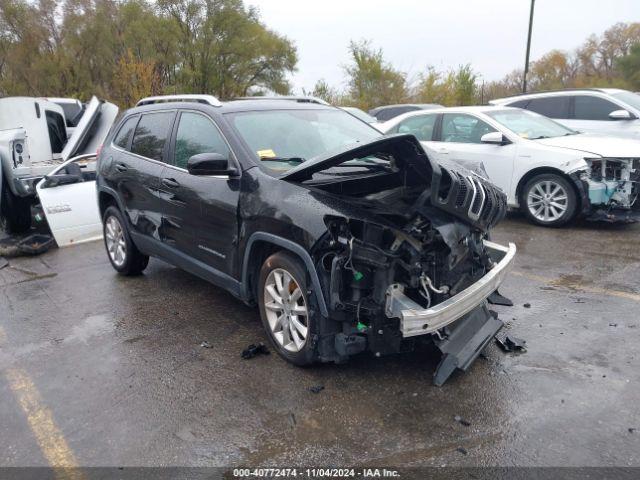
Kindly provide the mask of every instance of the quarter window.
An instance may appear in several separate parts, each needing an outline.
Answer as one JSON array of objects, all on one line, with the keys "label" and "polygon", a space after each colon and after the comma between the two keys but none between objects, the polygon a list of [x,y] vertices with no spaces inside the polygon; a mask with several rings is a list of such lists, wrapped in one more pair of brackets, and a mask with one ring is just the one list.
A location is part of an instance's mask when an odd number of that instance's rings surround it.
[{"label": "quarter window", "polygon": [[117,146],[124,149],[128,149],[130,139],[133,135],[134,130],[138,121],[139,116],[134,116],[127,119],[122,126],[119,131],[115,138],[114,143]]},{"label": "quarter window", "polygon": [[432,139],[434,127],[437,116],[435,115],[421,115],[423,116],[418,116],[407,119],[400,123],[397,130],[398,133],[403,133],[412,134],[421,141],[431,141]]},{"label": "quarter window", "polygon": [[532,99],[526,107],[526,109],[551,118],[560,119],[567,119],[569,116],[569,97],[565,96],[554,96]]},{"label": "quarter window", "polygon": [[620,110],[620,107],[609,101],[598,97],[582,95],[582,96],[575,96],[574,118],[580,120],[610,120],[609,115],[612,112],[616,110]]},{"label": "quarter window", "polygon": [[143,114],[136,128],[131,149],[131,152],[144,157],[162,162],[164,148],[169,133],[174,112],[163,112],[159,113]]},{"label": "quarter window", "polygon": [[485,122],[474,116],[465,114],[444,114],[442,124],[442,133],[441,137],[443,142],[466,143],[481,143],[481,137],[487,133],[495,132],[495,129]]},{"label": "quarter window", "polygon": [[177,133],[174,160],[176,166],[182,168],[186,169],[189,158],[194,155],[202,153],[218,153],[228,157],[230,153],[229,148],[221,134],[213,122],[206,117],[195,113],[186,112],[181,114],[180,120]]}]

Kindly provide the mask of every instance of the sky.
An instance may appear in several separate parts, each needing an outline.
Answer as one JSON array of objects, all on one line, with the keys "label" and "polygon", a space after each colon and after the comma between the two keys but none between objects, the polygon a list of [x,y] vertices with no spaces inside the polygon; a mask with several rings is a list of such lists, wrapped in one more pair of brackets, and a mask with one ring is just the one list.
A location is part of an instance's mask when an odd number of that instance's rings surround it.
[{"label": "sky", "polygon": [[[311,90],[319,78],[336,87],[345,88],[344,65],[349,64],[348,47],[350,40],[371,40],[374,47],[383,49],[386,59],[413,79],[430,64],[441,70],[468,63],[487,81],[499,79],[511,71],[524,66],[530,0],[335,0],[244,0],[260,9],[262,21],[270,28],[295,42],[299,57],[298,70],[291,78],[296,94],[302,94],[301,89]],[[640,22],[640,0],[536,0],[531,51],[532,61],[554,48],[570,51],[577,47],[592,33],[600,34],[616,22]]]}]

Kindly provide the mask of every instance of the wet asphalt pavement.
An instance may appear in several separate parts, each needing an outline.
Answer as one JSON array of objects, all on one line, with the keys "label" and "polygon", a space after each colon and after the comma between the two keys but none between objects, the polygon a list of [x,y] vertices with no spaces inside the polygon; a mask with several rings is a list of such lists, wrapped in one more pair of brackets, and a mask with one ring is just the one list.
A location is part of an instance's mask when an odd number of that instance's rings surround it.
[{"label": "wet asphalt pavement", "polygon": [[[516,303],[513,308],[494,307],[507,324],[505,332],[527,340],[527,352],[519,355],[504,354],[492,343],[466,374],[456,373],[441,389],[430,382],[438,359],[430,350],[379,359],[364,354],[346,365],[324,365],[303,369],[289,365],[274,354],[241,361],[240,353],[248,344],[267,341],[257,312],[204,281],[154,259],[143,277],[121,278],[109,266],[102,242],[51,251],[39,257],[14,259],[0,273],[0,466],[47,465],[52,457],[50,436],[67,446],[66,453],[82,466],[251,465],[363,465],[640,466],[640,226],[579,225],[559,230],[532,227],[517,215],[504,221],[493,236],[497,242],[515,241],[519,250],[515,269],[500,291]],[[323,385],[321,393],[311,393],[310,386]],[[471,424],[454,421],[457,415]]]}]

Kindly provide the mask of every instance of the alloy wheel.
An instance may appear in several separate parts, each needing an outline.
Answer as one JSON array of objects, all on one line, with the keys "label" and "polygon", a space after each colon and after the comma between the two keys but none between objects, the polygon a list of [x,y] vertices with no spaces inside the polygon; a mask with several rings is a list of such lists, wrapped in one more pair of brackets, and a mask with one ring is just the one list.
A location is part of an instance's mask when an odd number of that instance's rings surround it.
[{"label": "alloy wheel", "polygon": [[568,196],[564,187],[558,183],[552,180],[543,180],[533,185],[529,191],[527,197],[527,206],[531,214],[537,219],[543,222],[551,222],[556,221],[562,217],[566,212],[568,208]]},{"label": "alloy wheel", "polygon": [[112,262],[118,267],[122,267],[125,263],[127,254],[126,247],[126,243],[124,235],[124,231],[120,222],[115,216],[109,216],[106,221],[105,226],[105,239],[108,253]]},{"label": "alloy wheel", "polygon": [[295,353],[301,351],[307,341],[309,321],[307,305],[302,291],[299,285],[290,273],[281,268],[276,268],[269,273],[265,282],[264,291],[264,306],[268,323],[274,338],[285,350]]}]

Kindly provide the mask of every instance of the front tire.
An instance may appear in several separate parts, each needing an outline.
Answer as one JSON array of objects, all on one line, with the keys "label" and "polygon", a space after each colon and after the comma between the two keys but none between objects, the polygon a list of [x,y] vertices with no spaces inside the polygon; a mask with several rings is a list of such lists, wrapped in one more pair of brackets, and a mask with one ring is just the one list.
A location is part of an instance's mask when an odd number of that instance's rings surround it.
[{"label": "front tire", "polygon": [[566,179],[556,174],[542,174],[534,177],[527,182],[523,188],[520,200],[521,207],[524,213],[531,222],[545,227],[558,227],[566,224],[574,218],[577,210],[577,197],[574,189]]},{"label": "front tire", "polygon": [[110,206],[106,210],[103,216],[103,232],[105,245],[110,262],[115,270],[119,273],[126,276],[132,276],[141,274],[147,266],[149,261],[149,257],[141,253],[133,243],[127,230],[125,221],[120,211],[115,206]]},{"label": "front tire", "polygon": [[2,184],[1,212],[0,212],[6,223],[6,227],[9,232],[19,234],[30,230],[31,226],[31,198],[25,198],[16,196],[12,193],[7,184]]},{"label": "front tire", "polygon": [[313,299],[308,295],[307,280],[308,276],[305,268],[294,256],[284,252],[279,252],[267,258],[262,267],[259,276],[257,297],[262,321],[271,343],[278,353],[286,360],[298,366],[304,366],[315,362],[316,357],[312,343],[312,335],[316,330],[317,326],[316,315],[310,303]]}]

